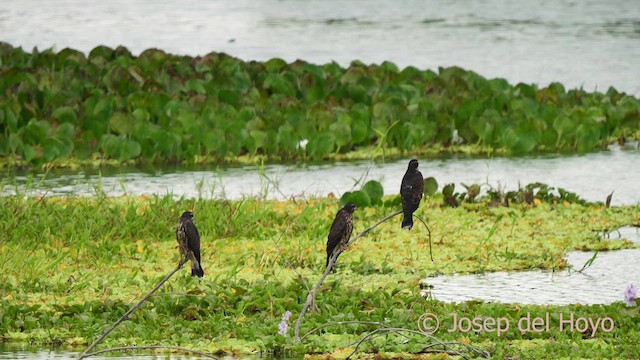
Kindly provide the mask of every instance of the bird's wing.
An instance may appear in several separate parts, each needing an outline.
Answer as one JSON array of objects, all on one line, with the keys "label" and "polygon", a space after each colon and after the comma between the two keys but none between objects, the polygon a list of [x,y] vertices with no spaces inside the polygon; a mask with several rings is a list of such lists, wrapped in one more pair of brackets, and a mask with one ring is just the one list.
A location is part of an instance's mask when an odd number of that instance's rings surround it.
[{"label": "bird's wing", "polygon": [[338,244],[342,237],[342,235],[347,229],[347,215],[344,211],[339,211],[331,226],[330,231],[328,236],[328,240],[327,244],[330,249],[334,248]]},{"label": "bird's wing", "polygon": [[185,223],[185,231],[187,239],[187,244],[190,250],[195,254],[199,255],[200,249],[200,237],[197,229],[195,225],[190,221]]}]

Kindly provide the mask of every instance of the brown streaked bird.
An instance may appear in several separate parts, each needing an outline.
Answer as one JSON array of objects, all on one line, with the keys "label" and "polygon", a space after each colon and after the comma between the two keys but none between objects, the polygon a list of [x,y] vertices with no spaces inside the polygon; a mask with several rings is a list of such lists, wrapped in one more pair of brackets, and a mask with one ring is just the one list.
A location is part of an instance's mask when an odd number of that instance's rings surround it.
[{"label": "brown streaked bird", "polygon": [[420,171],[418,171],[418,159],[412,159],[409,163],[408,168],[402,180],[400,192],[402,203],[403,215],[402,228],[410,230],[413,226],[413,214],[417,209],[423,196],[424,188],[424,182],[423,177]]},{"label": "brown streaked bird", "polygon": [[326,268],[329,264],[330,259],[334,251],[337,251],[336,262],[337,260],[337,256],[343,251],[351,236],[353,229],[352,215],[357,208],[355,204],[350,202],[338,211],[329,231],[326,250],[327,254]]},{"label": "brown streaked bird", "polygon": [[201,265],[200,242],[200,237],[197,229],[193,221],[193,213],[189,211],[185,211],[182,215],[177,226],[176,233],[177,242],[178,242],[181,255],[187,258],[191,263],[191,276],[196,277],[204,277],[204,272]]}]

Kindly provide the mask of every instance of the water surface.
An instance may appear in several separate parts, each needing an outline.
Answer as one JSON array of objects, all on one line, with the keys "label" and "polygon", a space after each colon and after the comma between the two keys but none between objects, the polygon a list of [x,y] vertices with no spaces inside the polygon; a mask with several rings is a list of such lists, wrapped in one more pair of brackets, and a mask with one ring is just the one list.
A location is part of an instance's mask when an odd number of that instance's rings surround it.
[{"label": "water surface", "polygon": [[[592,265],[579,272],[588,260],[593,257],[594,252],[572,251],[565,257],[572,269],[557,272],[543,271],[498,272],[469,275],[440,276],[423,279],[424,283],[432,287],[428,292],[435,299],[448,302],[459,302],[476,299],[495,302],[511,303],[557,305],[578,304],[608,304],[618,301],[623,301],[623,293],[629,284],[640,284],[640,249],[627,249],[597,253]],[[612,232],[607,238],[617,239],[621,237],[640,244],[640,230],[636,227],[625,227],[617,231]]]},{"label": "water surface", "polygon": [[[51,172],[47,174],[17,174],[13,172],[0,172],[0,194],[13,194],[26,191],[35,194],[53,196],[90,196],[102,191],[108,196],[152,194],[172,194],[176,196],[236,199],[244,197],[261,197],[271,199],[283,199],[316,196],[325,196],[331,193],[340,197],[344,192],[359,188],[364,181],[371,180],[381,181],[386,195],[398,194],[401,180],[408,163],[408,159],[372,163],[368,161],[343,162],[314,165],[276,164],[272,165],[194,169],[167,168],[142,170],[133,168],[90,170],[78,172]],[[588,154],[560,155],[554,154],[522,157],[476,158],[454,156],[445,158],[421,158],[419,168],[425,177],[433,176],[438,182],[441,189],[444,184],[456,183],[456,191],[464,191],[462,184],[481,184],[484,191],[490,188],[503,188],[509,191],[533,182],[540,182],[574,192],[588,201],[603,201],[613,191],[612,205],[631,204],[640,204],[640,188],[637,183],[640,178],[640,151],[636,142],[623,147],[614,144],[609,150]]]}]

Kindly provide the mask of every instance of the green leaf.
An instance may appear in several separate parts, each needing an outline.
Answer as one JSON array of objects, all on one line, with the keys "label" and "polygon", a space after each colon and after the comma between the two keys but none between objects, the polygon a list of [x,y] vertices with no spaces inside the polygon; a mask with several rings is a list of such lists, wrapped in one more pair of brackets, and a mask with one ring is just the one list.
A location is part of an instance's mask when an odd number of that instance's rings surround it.
[{"label": "green leaf", "polygon": [[370,197],[365,191],[359,190],[360,191],[348,192],[344,193],[340,201],[340,206],[343,206],[348,203],[351,202],[355,203],[357,207],[363,208],[371,206],[372,202]]},{"label": "green leaf", "polygon": [[57,109],[53,111],[52,116],[57,119],[60,121],[58,122],[66,123],[77,124],[77,117],[76,113],[72,108],[68,106],[64,106],[64,107],[57,108]]},{"label": "green leaf", "polygon": [[335,140],[336,145],[341,147],[351,143],[351,129],[349,125],[345,123],[345,122],[338,122],[334,123],[329,126],[329,131],[333,133]]},{"label": "green leaf", "polygon": [[382,186],[379,181],[372,180],[365,183],[362,189],[368,195],[371,200],[371,204],[380,204],[381,200],[384,195],[384,191]]},{"label": "green leaf", "polygon": [[206,90],[202,82],[202,80],[198,79],[188,79],[185,84],[185,88],[188,90],[193,91],[199,94],[206,94]]},{"label": "green leaf", "polygon": [[437,191],[438,187],[438,183],[434,177],[429,177],[425,179],[424,180],[424,194],[429,195],[429,196],[434,195]]},{"label": "green leaf", "polygon": [[121,146],[119,156],[119,160],[127,160],[132,159],[138,157],[141,153],[141,146],[137,141],[129,139],[124,139]]},{"label": "green leaf", "polygon": [[455,184],[451,183],[448,184],[444,186],[442,191],[443,195],[448,196],[453,196],[453,193],[455,189]]},{"label": "green leaf", "polygon": [[273,58],[269,60],[264,64],[264,65],[268,73],[276,73],[278,72],[288,64],[283,60],[279,58]]},{"label": "green leaf", "polygon": [[124,113],[114,113],[109,120],[109,126],[112,132],[119,134],[125,134],[127,135],[132,133],[134,127],[134,123],[131,117]]}]

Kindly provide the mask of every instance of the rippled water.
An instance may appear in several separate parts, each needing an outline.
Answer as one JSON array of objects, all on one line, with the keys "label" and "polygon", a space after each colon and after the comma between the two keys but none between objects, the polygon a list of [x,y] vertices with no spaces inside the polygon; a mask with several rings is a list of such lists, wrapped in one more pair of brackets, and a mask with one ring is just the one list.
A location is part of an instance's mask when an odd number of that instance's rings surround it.
[{"label": "rippled water", "polygon": [[[562,305],[579,303],[584,304],[607,304],[623,300],[623,293],[628,284],[640,284],[640,249],[628,249],[598,253],[592,265],[580,272],[574,271],[582,269],[586,262],[594,256],[593,252],[572,251],[565,257],[574,270],[567,270],[558,272],[540,271],[508,272],[499,272],[470,275],[441,276],[423,279],[424,283],[433,287],[428,291],[437,301],[458,302],[475,299],[507,303],[540,304],[551,304]],[[623,238],[640,244],[640,230],[636,227],[625,227],[611,233],[607,238]]]},{"label": "rippled water", "polygon": [[[172,194],[176,196],[237,199],[245,196],[281,199],[296,197],[325,196],[331,193],[337,196],[351,190],[359,179],[365,178],[381,181],[386,195],[399,193],[401,179],[407,167],[408,158],[391,162],[373,164],[363,161],[316,165],[267,165],[263,168],[251,166],[190,170],[170,169],[142,171],[138,169],[102,169],[101,173],[91,170],[77,173],[53,172],[46,175],[40,174],[31,175],[0,172],[0,194],[11,194],[27,190],[34,194],[61,195],[95,195],[99,189],[109,196],[151,194]],[[425,177],[434,176],[441,186],[454,182],[458,191],[464,190],[461,184],[483,183],[483,189],[502,187],[512,191],[531,182],[540,182],[571,191],[590,201],[604,201],[607,195],[614,191],[612,205],[640,204],[640,151],[635,143],[622,147],[614,144],[608,151],[579,155],[549,155],[529,157],[483,159],[457,157],[434,159],[420,159],[420,169]]]},{"label": "rippled water", "polygon": [[514,82],[546,84],[557,80],[570,88],[583,87],[587,90],[606,90],[610,85],[636,95],[640,95],[640,66],[640,7],[636,1],[621,0],[539,1],[517,0],[456,1],[384,0],[258,0],[158,0],[62,0],[52,1],[30,0],[4,1],[0,11],[0,40],[30,50],[34,47],[60,49],[70,47],[87,52],[101,43],[111,46],[125,45],[136,54],[148,48],[155,47],[178,54],[201,55],[214,51],[227,53],[245,59],[263,60],[278,56],[290,62],[299,59],[317,63],[336,61],[344,66],[357,59],[366,63],[392,61],[402,67],[411,65],[421,68],[436,69],[440,66],[459,66],[473,70],[487,77],[502,77]]}]

